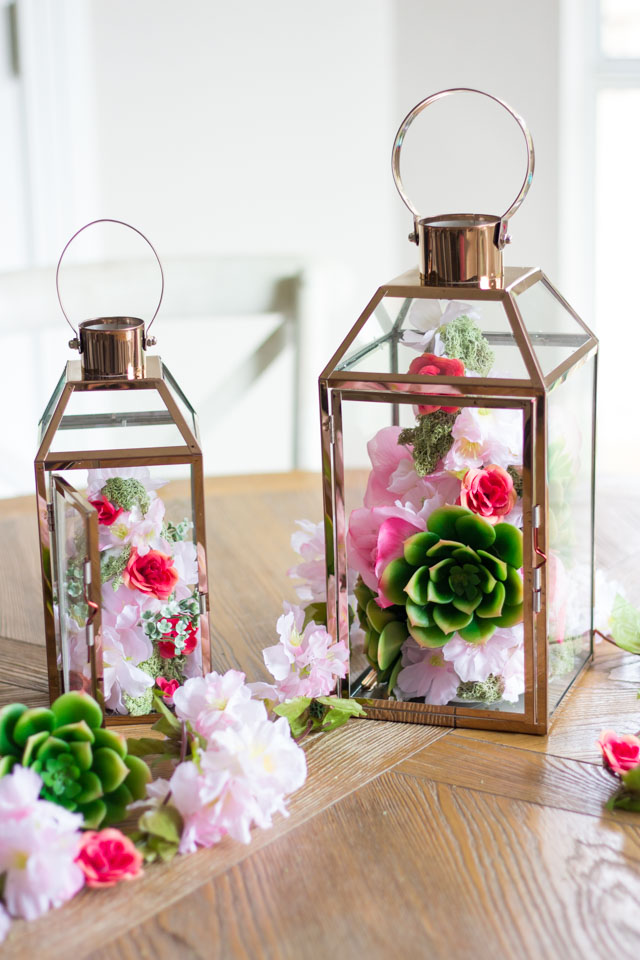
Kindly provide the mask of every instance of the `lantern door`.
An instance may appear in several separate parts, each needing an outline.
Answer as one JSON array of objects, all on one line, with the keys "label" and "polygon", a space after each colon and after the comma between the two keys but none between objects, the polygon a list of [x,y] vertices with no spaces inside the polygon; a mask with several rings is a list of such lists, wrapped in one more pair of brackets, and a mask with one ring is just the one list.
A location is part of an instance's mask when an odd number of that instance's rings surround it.
[{"label": "lantern door", "polygon": [[61,691],[85,690],[102,702],[99,689],[100,653],[96,648],[96,637],[100,637],[100,566],[98,544],[98,515],[96,509],[60,475],[53,474],[51,478],[52,505],[53,561],[54,580],[52,600],[56,639],[56,653],[54,669],[59,674]]}]

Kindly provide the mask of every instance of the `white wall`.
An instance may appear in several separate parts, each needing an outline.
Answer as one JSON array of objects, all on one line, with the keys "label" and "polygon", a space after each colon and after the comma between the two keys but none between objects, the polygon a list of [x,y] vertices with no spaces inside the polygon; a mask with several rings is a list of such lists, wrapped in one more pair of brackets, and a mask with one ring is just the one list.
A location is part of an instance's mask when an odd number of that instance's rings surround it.
[{"label": "white wall", "polygon": [[[32,199],[30,266],[53,264],[70,234],[89,219],[106,216],[125,219],[147,232],[163,258],[198,256],[289,256],[308,268],[308,322],[303,333],[302,414],[306,424],[301,461],[309,467],[318,465],[316,376],[378,285],[416,263],[416,249],[405,240],[412,221],[395,191],[390,172],[390,150],[399,121],[419,99],[445,86],[474,85],[502,97],[527,118],[536,142],[537,166],[530,196],[511,224],[514,242],[505,259],[514,264],[542,264],[553,279],[557,276],[557,159],[558,14],[553,0],[540,0],[533,14],[525,0],[496,0],[490,5],[464,0],[444,4],[433,0],[269,0],[234,4],[209,0],[19,0],[28,158],[23,179]],[[516,194],[524,172],[524,150],[517,127],[507,115],[447,99],[419,119],[413,145],[407,137],[407,177],[424,197],[424,213],[452,212],[452,208],[501,213]],[[103,241],[84,237],[78,258],[140,256],[128,239],[112,234]],[[51,291],[52,311],[47,343],[58,333],[63,348],[68,335]],[[30,390],[41,407],[53,385],[35,371]],[[170,366],[179,367],[200,344],[182,342],[182,357],[164,356]],[[264,402],[284,385],[272,376]],[[26,442],[19,455],[27,466],[34,452]],[[156,324],[162,354],[162,313]],[[174,331],[165,340],[175,351]]]},{"label": "white wall", "polygon": [[[494,0],[490,3],[462,0],[441,3],[422,0],[396,0],[394,56],[396,85],[395,108],[398,124],[414,104],[432,92],[450,87],[476,87],[503,99],[525,119],[534,138],[536,165],[531,191],[509,226],[514,241],[505,253],[505,264],[542,266],[553,281],[558,276],[558,146],[559,12],[556,0]],[[420,167],[413,169],[412,183],[423,182],[425,205],[432,204],[425,215],[453,212],[504,213],[518,192],[526,170],[525,142],[514,120],[492,102],[463,96],[444,100],[429,108],[414,122]],[[396,232],[406,235],[412,224],[407,208],[398,207],[402,221]],[[413,128],[406,137],[404,152],[410,156]]]}]

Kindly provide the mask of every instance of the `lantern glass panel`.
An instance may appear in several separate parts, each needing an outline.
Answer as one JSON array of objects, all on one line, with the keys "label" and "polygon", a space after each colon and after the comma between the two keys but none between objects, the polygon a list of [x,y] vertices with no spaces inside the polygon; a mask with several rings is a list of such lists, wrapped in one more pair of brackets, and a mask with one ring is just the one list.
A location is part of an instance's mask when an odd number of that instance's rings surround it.
[{"label": "lantern glass panel", "polygon": [[[426,352],[457,358],[471,336],[477,336],[477,331],[481,332],[484,341],[477,353],[475,370],[469,366],[466,372],[468,376],[508,379],[529,380],[529,375],[502,302],[494,299],[470,302],[432,299],[385,296],[375,308],[335,369],[357,372],[386,373],[408,373],[412,360]],[[469,319],[473,321],[476,332],[470,333]]]},{"label": "lantern glass panel", "polygon": [[74,390],[70,397],[62,418],[50,446],[50,452],[98,450],[127,450],[153,447],[184,446],[185,441],[171,413],[157,390],[151,388],[130,390]]},{"label": "lantern glass panel", "polygon": [[577,350],[592,339],[590,334],[549,286],[542,280],[533,284],[521,293],[514,291],[514,296],[543,375],[547,377],[555,370],[571,358]]},{"label": "lantern glass panel", "polygon": [[547,465],[548,497],[548,579],[547,620],[549,644],[549,709],[554,709],[592,652],[592,617],[593,575],[592,552],[593,522],[593,404],[595,397],[595,360],[591,359],[570,373],[566,380],[550,393],[548,400],[548,429],[549,435]]},{"label": "lantern glass panel", "polygon": [[67,375],[65,370],[58,381],[38,425],[38,442],[41,442],[57,407],[67,381]]},{"label": "lantern glass panel", "polygon": [[[527,661],[525,677],[525,634],[532,626],[523,624],[521,612],[512,625],[501,627],[492,623],[486,603],[483,623],[473,612],[484,597],[475,589],[493,561],[479,559],[472,549],[445,562],[436,602],[419,601],[409,616],[404,582],[399,584],[403,604],[393,603],[394,595],[386,596],[387,606],[383,608],[372,599],[379,586],[381,572],[393,558],[401,557],[403,541],[426,526],[415,513],[426,507],[425,515],[440,506],[455,504],[460,494],[460,481],[452,474],[463,447],[466,464],[471,445],[480,434],[499,438],[499,449],[478,451],[479,463],[498,459],[512,467],[521,494],[504,520],[521,527],[524,501],[530,503],[530,475],[523,477],[523,466],[530,454],[523,406],[487,398],[459,398],[455,416],[459,436],[441,462],[439,472],[432,469],[428,478],[420,476],[408,445],[398,442],[403,430],[429,429],[429,415],[417,417],[419,396],[398,398],[392,395],[376,400],[360,398],[351,393],[333,397],[338,411],[337,443],[344,468],[342,483],[337,477],[337,584],[347,584],[346,592],[338,600],[338,635],[351,645],[349,695],[439,708],[459,715],[487,710],[518,715],[525,713],[525,690],[532,688],[532,661]],[[458,638],[437,640],[438,629],[428,634],[421,627],[433,624],[443,611],[461,628],[472,623],[488,627],[475,646]],[[522,599],[522,573],[514,569],[509,575],[510,600],[515,608]],[[429,395],[430,406],[451,400],[450,395]],[[434,564],[432,556],[413,564],[416,569]],[[453,600],[470,604],[466,613],[454,607]],[[482,581],[483,586],[495,581],[492,576]],[[384,537],[379,531],[389,520]],[[385,633],[388,623],[396,623]]]},{"label": "lantern glass panel", "polygon": [[194,409],[177,382],[165,364],[162,364],[163,378],[176,405],[185,422],[194,436],[198,437],[198,424],[197,415]]}]

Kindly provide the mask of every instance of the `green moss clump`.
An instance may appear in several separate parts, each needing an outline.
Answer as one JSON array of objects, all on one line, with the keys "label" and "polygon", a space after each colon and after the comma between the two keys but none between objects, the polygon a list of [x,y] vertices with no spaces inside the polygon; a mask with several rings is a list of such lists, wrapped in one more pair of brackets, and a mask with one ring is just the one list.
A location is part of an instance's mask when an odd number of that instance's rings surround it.
[{"label": "green moss clump", "polygon": [[518,497],[522,497],[523,491],[523,476],[512,466],[507,467],[507,472],[512,479],[514,488],[516,492]]},{"label": "green moss clump", "polygon": [[134,506],[138,505],[143,515],[148,511],[150,503],[150,498],[143,484],[135,478],[128,478],[115,477],[108,479],[101,493],[112,503],[129,512]]},{"label": "green moss clump", "polygon": [[126,545],[120,553],[107,555],[103,554],[101,561],[101,576],[102,582],[112,581],[113,591],[117,590],[122,583],[124,571],[130,558],[131,550],[130,545]]},{"label": "green moss clump", "polygon": [[[180,656],[170,659],[163,658],[155,649],[151,656],[145,661],[139,663],[137,667],[154,679],[162,675],[166,680],[176,679],[182,685],[185,679],[184,672],[186,657]],[[157,690],[155,686],[150,687],[139,697],[133,698],[123,693],[123,700],[128,711],[131,716],[141,716],[153,712],[153,697]]]},{"label": "green moss clump", "polygon": [[493,703],[498,701],[502,698],[504,691],[504,681],[502,677],[491,674],[483,681],[476,681],[464,682],[459,685],[457,692],[457,697],[462,700],[478,702]]},{"label": "green moss clump", "polygon": [[444,347],[446,357],[457,358],[463,361],[466,369],[474,372],[484,377],[488,376],[495,359],[495,355],[477,324],[467,314],[462,314],[447,324],[440,327],[438,331]]},{"label": "green moss clump", "polygon": [[417,427],[404,429],[398,437],[398,444],[413,446],[413,458],[416,470],[419,476],[427,476],[434,472],[439,461],[444,457],[451,447],[454,441],[452,430],[457,414],[447,413],[441,409],[432,413],[418,416]]}]

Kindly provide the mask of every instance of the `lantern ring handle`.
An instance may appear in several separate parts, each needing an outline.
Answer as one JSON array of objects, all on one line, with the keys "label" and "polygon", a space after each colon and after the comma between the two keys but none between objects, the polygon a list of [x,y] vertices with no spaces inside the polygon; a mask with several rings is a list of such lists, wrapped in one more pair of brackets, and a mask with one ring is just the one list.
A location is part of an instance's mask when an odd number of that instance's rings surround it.
[{"label": "lantern ring handle", "polygon": [[148,336],[149,330],[159,311],[163,299],[165,283],[163,268],[158,253],[148,238],[137,228],[123,221],[111,218],[100,218],[86,224],[74,233],[66,244],[60,255],[57,265],[55,278],[57,298],[64,317],[77,338],[78,333],[71,322],[64,308],[60,290],[59,277],[62,261],[67,250],[73,241],[84,231],[90,227],[102,223],[111,223],[124,226],[134,231],[147,243],[154,255],[159,267],[161,278],[160,296],[154,313],[145,331],[145,340]]},{"label": "lantern ring handle", "polygon": [[532,181],[535,164],[535,155],[532,137],[524,119],[511,108],[506,102],[491,94],[474,88],[460,87],[446,89],[433,94],[420,102],[409,112],[400,125],[395,138],[392,151],[392,169],[395,185],[403,201],[413,215],[416,220],[420,219],[420,214],[405,192],[400,173],[400,156],[405,136],[411,124],[422,111],[438,100],[455,93],[475,93],[488,98],[499,104],[515,119],[523,134],[525,140],[527,152],[527,169],[522,185],[514,201],[500,219],[504,223],[519,209],[527,194]]}]

